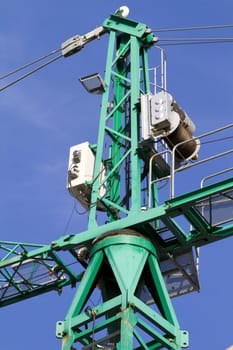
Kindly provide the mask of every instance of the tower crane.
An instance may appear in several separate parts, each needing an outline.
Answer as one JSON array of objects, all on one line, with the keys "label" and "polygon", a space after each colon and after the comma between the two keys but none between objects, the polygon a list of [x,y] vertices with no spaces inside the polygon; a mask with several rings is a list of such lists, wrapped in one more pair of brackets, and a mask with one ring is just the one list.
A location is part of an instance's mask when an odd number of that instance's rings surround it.
[{"label": "tower crane", "polygon": [[[197,248],[233,235],[232,214],[227,214],[221,222],[215,220],[215,210],[232,207],[233,178],[229,177],[225,179],[175,197],[175,174],[204,162],[198,159],[202,138],[210,134],[194,137],[195,125],[166,88],[166,63],[164,53],[157,45],[158,39],[147,25],[127,19],[128,8],[123,6],[104,21],[101,26],[82,36],[75,36],[62,43],[63,56],[68,57],[82,50],[86,44],[108,33],[109,37],[105,75],[104,79],[97,73],[83,77],[80,81],[89,92],[102,94],[98,139],[95,145],[86,141],[70,147],[67,181],[67,188],[71,195],[76,198],[88,213],[88,227],[84,232],[62,236],[48,245],[38,245],[15,242],[0,242],[0,307],[6,306],[53,290],[59,291],[67,285],[78,288],[64,321],[57,321],[56,334],[62,341],[62,350],[87,349],[119,350],[144,349],[180,349],[189,347],[189,336],[187,330],[181,330],[170,297],[176,297],[199,289]],[[151,82],[148,55],[154,46],[161,54],[160,71],[161,83]],[[88,307],[88,300],[97,289],[101,293],[101,302],[93,308]],[[163,180],[170,183],[170,195],[161,199],[159,185]],[[78,274],[65,259],[64,252],[84,269]],[[232,155],[233,149],[221,152],[218,157]],[[215,132],[231,129],[230,125]]]}]

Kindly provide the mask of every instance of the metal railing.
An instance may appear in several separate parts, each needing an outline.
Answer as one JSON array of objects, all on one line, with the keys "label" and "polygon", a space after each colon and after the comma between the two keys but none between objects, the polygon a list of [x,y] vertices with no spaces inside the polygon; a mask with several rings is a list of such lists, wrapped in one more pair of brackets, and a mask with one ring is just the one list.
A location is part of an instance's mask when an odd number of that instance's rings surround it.
[{"label": "metal railing", "polygon": [[209,175],[203,178],[201,181],[200,187],[203,188],[206,181],[208,181],[208,180],[213,178],[227,173],[232,171],[233,173],[233,167],[229,168],[223,170]]},{"label": "metal railing", "polygon": [[[162,151],[155,154],[150,158],[149,165],[149,174],[148,203],[148,207],[151,208],[152,202],[152,185],[160,182],[166,180],[170,181],[170,190],[169,197],[172,198],[175,196],[175,177],[176,173],[181,172],[208,162],[233,154],[233,148],[225,150],[221,152],[211,155],[199,160],[192,162],[189,160],[185,161],[185,159],[181,164],[177,166],[177,161],[175,156],[178,147],[185,144],[190,142],[190,140],[187,140],[180,143],[176,144],[172,150],[168,149]],[[161,178],[153,179],[153,162],[156,162],[156,157],[160,157],[164,158],[165,154],[170,156],[170,164],[168,164],[170,167],[170,174]],[[233,130],[233,123],[225,126],[203,134],[197,137],[193,138],[193,140],[196,140],[202,144],[201,140],[213,135],[223,132],[232,128]],[[233,169],[233,168],[229,168],[217,172],[214,174],[205,176],[203,180],[205,181],[210,178],[224,173]],[[224,138],[221,140],[225,140]]]}]

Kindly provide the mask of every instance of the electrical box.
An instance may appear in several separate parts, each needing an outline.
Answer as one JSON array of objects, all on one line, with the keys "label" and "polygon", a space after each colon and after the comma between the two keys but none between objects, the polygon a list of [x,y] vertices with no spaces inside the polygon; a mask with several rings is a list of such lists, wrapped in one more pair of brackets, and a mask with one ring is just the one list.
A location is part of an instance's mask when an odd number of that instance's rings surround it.
[{"label": "electrical box", "polygon": [[171,112],[171,107],[172,99],[171,95],[168,94],[164,92],[161,92],[151,96],[150,104],[151,110],[151,126],[157,127],[158,129],[162,129],[166,130],[170,128],[170,122],[168,117]]},{"label": "electrical box", "polygon": [[153,94],[149,93],[141,96],[141,136],[144,141],[156,138],[162,138],[171,150],[175,149],[175,157],[179,162],[197,158],[200,147],[200,141],[192,136],[195,130],[195,126],[192,121],[185,112],[176,102],[170,94],[164,91]]},{"label": "electrical box", "polygon": [[[70,149],[69,158],[68,169],[67,188],[72,196],[76,198],[85,209],[88,209],[90,205],[91,197],[92,184],[94,171],[95,161],[95,155],[93,151],[92,151],[88,142],[85,142],[80,144],[72,146]],[[98,178],[95,180],[101,183],[105,176],[105,169],[103,164],[102,164]],[[100,198],[104,196],[106,192],[105,186],[103,184],[99,190]]]},{"label": "electrical box", "polygon": [[161,136],[166,134],[170,134],[179,126],[180,120],[178,113],[174,112],[173,107],[173,97],[167,92],[162,91],[155,94],[147,94],[141,96],[142,123],[142,136],[145,140],[151,136],[155,137],[157,136]]}]

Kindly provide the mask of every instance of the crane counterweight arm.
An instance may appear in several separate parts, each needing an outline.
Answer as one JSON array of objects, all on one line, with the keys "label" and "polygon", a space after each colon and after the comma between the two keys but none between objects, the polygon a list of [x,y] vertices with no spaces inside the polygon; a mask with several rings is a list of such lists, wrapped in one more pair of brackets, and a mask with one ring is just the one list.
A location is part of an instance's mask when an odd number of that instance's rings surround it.
[{"label": "crane counterweight arm", "polygon": [[81,36],[77,35],[70,38],[61,44],[62,53],[64,57],[68,57],[78,52],[88,43],[96,39],[98,39],[104,34],[108,32],[108,29],[104,28],[103,26],[99,26],[93,30]]}]

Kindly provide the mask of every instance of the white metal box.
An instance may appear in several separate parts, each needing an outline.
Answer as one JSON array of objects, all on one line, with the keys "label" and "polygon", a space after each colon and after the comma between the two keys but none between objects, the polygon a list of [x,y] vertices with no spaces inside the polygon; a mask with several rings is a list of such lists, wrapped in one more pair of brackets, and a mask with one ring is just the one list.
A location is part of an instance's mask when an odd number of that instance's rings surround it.
[{"label": "white metal box", "polygon": [[[80,144],[72,146],[70,149],[69,157],[68,170],[67,188],[73,197],[77,199],[85,209],[88,209],[90,205],[91,195],[91,185],[87,183],[93,180],[94,169],[95,163],[95,155],[91,149],[89,142],[85,142]],[[100,183],[104,178],[105,174],[105,170],[103,165],[102,165],[99,178],[96,180]],[[101,187],[99,192],[100,196],[104,196],[106,191],[104,185]]]}]

